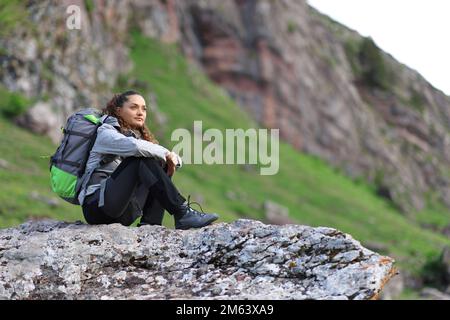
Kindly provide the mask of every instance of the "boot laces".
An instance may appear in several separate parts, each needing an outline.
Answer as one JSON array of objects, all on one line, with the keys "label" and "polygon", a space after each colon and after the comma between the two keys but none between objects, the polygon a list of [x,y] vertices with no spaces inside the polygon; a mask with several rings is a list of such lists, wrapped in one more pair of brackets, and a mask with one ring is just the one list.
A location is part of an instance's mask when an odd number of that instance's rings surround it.
[{"label": "boot laces", "polygon": [[[204,216],[206,214],[203,210],[201,206],[198,202],[192,201],[190,201],[190,195],[188,195],[187,205],[190,211],[192,211],[197,212],[200,216]],[[197,204],[200,208],[201,212],[200,212],[196,210],[191,207],[191,204]]]}]

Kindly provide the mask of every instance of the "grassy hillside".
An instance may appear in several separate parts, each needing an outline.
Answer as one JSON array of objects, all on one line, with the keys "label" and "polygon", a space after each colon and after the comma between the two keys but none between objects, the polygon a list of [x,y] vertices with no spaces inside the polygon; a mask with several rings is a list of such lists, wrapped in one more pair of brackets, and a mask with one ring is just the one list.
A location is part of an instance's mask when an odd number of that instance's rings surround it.
[{"label": "grassy hillside", "polygon": [[[360,181],[352,181],[319,159],[299,153],[284,142],[280,146],[280,169],[278,174],[273,176],[261,176],[257,167],[245,168],[241,165],[185,165],[173,178],[183,195],[193,194],[194,200],[204,199],[202,205],[204,210],[218,212],[222,218],[218,221],[231,221],[240,217],[264,219],[263,204],[265,200],[272,200],[289,208],[291,218],[301,224],[338,228],[364,243],[373,242],[384,244],[389,248],[387,253],[398,260],[400,268],[417,274],[426,262],[436,258],[444,245],[450,245],[450,240],[438,234],[420,228],[418,223],[410,220],[401,214],[384,199],[377,197],[373,188]],[[130,40],[131,56],[135,64],[135,71],[123,77],[117,91],[128,89],[127,81],[132,78],[137,87],[147,85],[156,96],[159,110],[167,117],[167,127],[157,127],[153,125],[152,113],[148,114],[148,125],[153,132],[164,130],[164,136],[157,136],[161,143],[170,149],[176,143],[170,141],[170,133],[177,128],[192,128],[194,120],[203,120],[203,129],[210,128],[251,128],[256,126],[249,116],[238,107],[223,91],[212,84],[201,74],[187,64],[175,47],[159,44],[136,33]],[[60,206],[52,208],[43,201],[33,199],[31,192],[36,189],[42,197],[52,197],[48,181],[47,159],[39,157],[51,154],[55,148],[47,138],[36,136],[16,127],[8,120],[0,117],[0,157],[10,163],[8,168],[0,168],[0,226],[4,227],[18,224],[31,217],[49,217],[67,220],[83,220],[80,208],[60,201]],[[430,208],[424,213],[417,214],[421,222],[444,224],[450,222],[449,213],[442,208]],[[232,200],[225,195],[230,191],[236,193],[236,199]],[[172,227],[173,223],[166,214],[165,225]]]}]

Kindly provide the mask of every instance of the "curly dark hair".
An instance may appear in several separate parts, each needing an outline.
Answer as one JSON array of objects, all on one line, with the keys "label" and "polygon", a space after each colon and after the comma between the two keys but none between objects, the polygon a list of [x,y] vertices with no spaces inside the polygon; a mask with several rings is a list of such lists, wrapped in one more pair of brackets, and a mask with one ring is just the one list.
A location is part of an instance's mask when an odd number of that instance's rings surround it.
[{"label": "curly dark hair", "polygon": [[[115,117],[118,121],[120,125],[120,130],[123,134],[126,131],[131,129],[129,125],[117,114],[116,109],[118,107],[122,107],[125,102],[128,101],[128,96],[133,95],[142,95],[134,90],[129,90],[122,93],[114,94],[113,98],[107,103],[106,107],[101,111],[105,114]],[[140,133],[143,139],[153,143],[159,144],[158,140],[157,140],[152,132],[148,128],[145,124],[137,129]]]}]

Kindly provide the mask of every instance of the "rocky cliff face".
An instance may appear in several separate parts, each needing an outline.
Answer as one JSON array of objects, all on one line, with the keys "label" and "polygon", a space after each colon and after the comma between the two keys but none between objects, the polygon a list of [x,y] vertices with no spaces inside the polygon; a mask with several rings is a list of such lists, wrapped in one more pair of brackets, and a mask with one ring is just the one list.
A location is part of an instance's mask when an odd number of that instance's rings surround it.
[{"label": "rocky cliff face", "polygon": [[59,136],[58,129],[69,112],[77,106],[103,103],[110,95],[112,87],[120,75],[130,70],[126,39],[131,29],[136,27],[149,36],[168,42],[179,43],[187,57],[203,68],[210,78],[223,87],[264,126],[280,129],[281,137],[300,150],[320,156],[352,177],[362,177],[376,184],[380,195],[387,197],[405,212],[424,207],[427,200],[441,201],[450,207],[449,171],[450,155],[449,147],[450,99],[427,83],[420,75],[379,50],[371,41],[317,13],[302,0],[267,0],[205,1],[197,0],[105,1],[78,1],[83,17],[81,30],[67,30],[65,23],[68,1],[49,1],[28,1],[27,6],[33,28],[18,27],[9,37],[2,37],[0,83],[10,90],[23,92],[37,101],[34,107],[17,122],[49,135],[57,142]]},{"label": "rocky cliff face", "polygon": [[[49,135],[55,143],[61,138],[60,127],[65,121],[70,113],[81,106],[95,106],[102,107],[112,96],[112,89],[117,82],[120,75],[125,74],[131,70],[132,64],[128,55],[127,39],[131,28],[135,26],[140,12],[149,14],[141,26],[148,36],[157,37],[163,41],[173,41],[170,30],[166,30],[171,20],[165,15],[171,8],[170,4],[165,5],[157,1],[63,1],[47,0],[23,2],[16,10],[27,9],[26,15],[16,22],[14,28],[0,38],[0,84],[9,90],[23,93],[26,97],[34,99],[35,103],[25,115],[16,119],[18,123],[38,133]],[[70,5],[77,5],[80,9],[80,29],[69,30],[66,23],[70,16],[74,17],[74,12],[66,12]],[[134,79],[129,79],[131,87]]]},{"label": "rocky cliff face", "polygon": [[127,228],[118,224],[95,226],[90,226],[79,223],[71,224],[49,220],[45,221],[30,221],[16,228],[0,230],[0,299],[245,299],[371,299],[376,297],[384,285],[394,273],[392,258],[384,257],[366,249],[348,235],[331,228],[314,228],[296,225],[274,226],[251,220],[239,220],[231,224],[220,223],[198,230],[179,231],[159,226],[149,226],[138,228]]}]

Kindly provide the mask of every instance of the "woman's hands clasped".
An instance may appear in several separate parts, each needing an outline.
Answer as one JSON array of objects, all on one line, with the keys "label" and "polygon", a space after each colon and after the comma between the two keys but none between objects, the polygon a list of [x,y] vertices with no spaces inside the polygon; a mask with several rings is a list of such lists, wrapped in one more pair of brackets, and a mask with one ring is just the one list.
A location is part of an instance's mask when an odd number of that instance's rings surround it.
[{"label": "woman's hands clasped", "polygon": [[173,175],[176,169],[176,165],[178,164],[178,157],[175,152],[170,152],[166,154],[167,173],[170,177]]}]

